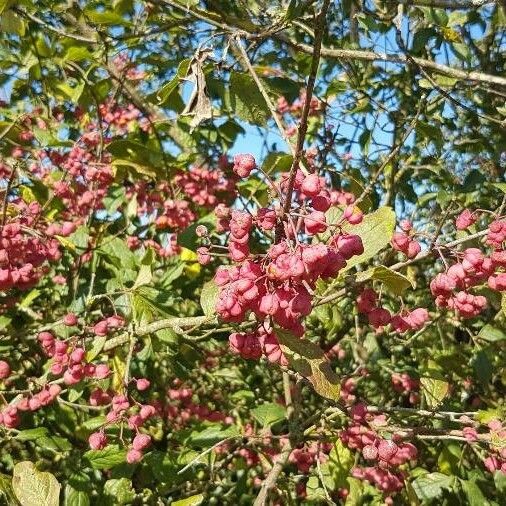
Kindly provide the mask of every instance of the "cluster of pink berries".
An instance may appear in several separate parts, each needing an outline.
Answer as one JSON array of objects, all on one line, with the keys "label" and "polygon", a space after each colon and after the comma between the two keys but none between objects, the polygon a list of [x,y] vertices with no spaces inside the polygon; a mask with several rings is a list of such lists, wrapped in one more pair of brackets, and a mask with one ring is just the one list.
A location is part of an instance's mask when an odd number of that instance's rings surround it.
[{"label": "cluster of pink berries", "polygon": [[467,209],[464,209],[459,215],[456,219],[455,224],[457,230],[465,230],[475,223],[478,217],[476,213],[474,213]]},{"label": "cluster of pink berries", "polygon": [[48,385],[38,392],[28,397],[22,397],[16,400],[15,402],[8,405],[0,412],[0,425],[3,425],[7,428],[15,428],[21,423],[20,412],[30,411],[33,412],[52,403],[57,398],[61,391],[61,387],[57,384],[52,383]]},{"label": "cluster of pink berries", "polygon": [[158,216],[155,222],[156,227],[159,229],[182,230],[190,225],[196,218],[194,212],[192,211],[188,202],[184,200],[175,200],[169,199],[164,202],[163,207],[163,214]]},{"label": "cluster of pink berries", "polygon": [[351,413],[353,422],[349,427],[341,432],[340,439],[348,448],[360,451],[364,460],[376,462],[374,466],[356,467],[352,470],[352,474],[355,478],[366,480],[386,494],[391,494],[402,489],[405,475],[396,468],[410,461],[416,460],[418,452],[413,444],[399,441],[395,436],[391,439],[383,439],[372,427],[385,425],[385,415],[375,416],[367,412],[367,408],[362,404],[358,404],[352,407]]},{"label": "cluster of pink berries", "polygon": [[409,400],[410,404],[414,405],[418,403],[420,399],[419,391],[420,387],[420,380],[413,378],[407,373],[393,373],[391,377],[392,384],[395,391],[404,395],[408,395]]},{"label": "cluster of pink berries", "polygon": [[39,231],[33,229],[36,217],[40,211],[40,205],[35,202],[27,206],[20,200],[11,204],[17,208],[20,214],[15,217],[12,221],[2,226],[0,230],[0,290],[5,291],[14,288],[25,290],[34,286],[47,271],[46,263],[56,261],[61,258],[61,254],[58,241],[50,238],[44,238]]},{"label": "cluster of pink berries", "polygon": [[133,81],[137,81],[146,78],[146,72],[139,69],[132,65],[126,53],[121,53],[112,60],[112,63],[116,69],[120,72],[129,80]]},{"label": "cluster of pink berries", "polygon": [[500,282],[496,285],[495,281],[501,279],[501,275],[497,276],[493,275],[495,268],[506,264],[502,259],[502,255],[493,254],[490,258],[485,256],[482,251],[476,248],[468,248],[461,254],[461,261],[450,266],[445,273],[438,274],[430,283],[430,288],[438,307],[448,307],[456,311],[459,316],[469,318],[479,315],[487,306],[487,299],[481,295],[474,295],[467,290],[472,287],[480,284],[489,278],[489,285],[495,289],[501,289]]},{"label": "cluster of pink berries", "polygon": [[298,472],[308,474],[312,466],[315,465],[317,460],[322,464],[328,460],[328,455],[332,449],[332,445],[328,443],[319,443],[314,441],[299,448],[296,448],[290,453],[288,461],[291,463],[296,465]]},{"label": "cluster of pink berries", "polygon": [[[249,312],[253,312],[259,323],[257,330],[249,333],[235,333],[230,336],[231,349],[245,358],[258,359],[263,354],[270,360],[287,365],[279,345],[273,324],[302,337],[304,330],[302,319],[312,311],[312,290],[319,279],[334,278],[353,256],[363,254],[363,245],[359,236],[342,232],[339,227],[346,221],[353,224],[362,221],[362,213],[351,206],[349,195],[342,192],[330,192],[325,185],[325,179],[315,174],[304,175],[301,171],[297,171],[294,183],[297,199],[301,206],[300,216],[293,220],[290,215],[285,225],[285,238],[270,246],[265,254],[252,255],[249,248],[250,235],[255,228],[261,233],[269,235],[278,223],[278,214],[274,208],[259,208],[254,217],[247,211],[230,210],[222,205],[216,209],[220,230],[229,230],[228,251],[230,259],[239,265],[228,267],[219,267],[214,278],[220,289],[216,306],[218,314],[226,321],[241,323]],[[325,213],[332,205],[344,205],[345,209],[340,223],[336,224],[337,233],[329,235],[328,240],[307,244],[303,241],[328,229]],[[237,155],[234,159],[234,171],[246,177],[257,164],[251,155]],[[200,248],[199,253],[202,263],[208,263],[211,253],[209,248]],[[278,192],[285,191],[288,184],[288,174],[281,175]]]},{"label": "cluster of pink berries", "polygon": [[190,420],[194,420],[216,422],[222,422],[228,425],[234,424],[234,418],[231,416],[217,410],[212,410],[208,407],[202,404],[198,404],[192,401],[193,390],[185,387],[177,379],[174,386],[177,388],[170,388],[167,392],[168,398],[173,402],[166,407],[166,415],[172,426],[184,427]]},{"label": "cluster of pink berries", "polygon": [[93,334],[100,336],[105,336],[117,330],[122,328],[125,324],[125,319],[121,315],[115,314],[115,315],[108,317],[98,321],[93,325],[92,330]]},{"label": "cluster of pink berries", "polygon": [[150,185],[145,181],[136,181],[134,184],[128,187],[126,192],[127,198],[136,200],[137,204],[137,215],[141,218],[154,215],[156,228],[164,230],[168,229],[172,231],[177,231],[182,230],[189,226],[197,217],[191,207],[191,203],[183,199],[174,198],[174,191],[171,185],[166,181],[160,181],[154,187]]},{"label": "cluster of pink berries", "polygon": [[410,330],[417,330],[422,328],[429,319],[429,312],[424,308],[417,308],[411,311],[403,310],[399,314],[392,315],[386,308],[378,307],[378,297],[375,291],[370,288],[366,288],[361,292],[357,298],[357,308],[360,313],[367,315],[369,323],[376,329],[380,329],[390,324],[392,330],[397,332],[404,333]]},{"label": "cluster of pink berries", "polygon": [[[124,106],[120,105],[112,99],[108,99],[105,103],[100,104],[99,109],[102,121],[106,123],[107,127],[115,135],[125,135],[131,130],[137,127],[144,131],[148,131],[150,127],[148,119],[143,117],[141,111],[131,103]],[[131,75],[138,75],[134,69],[128,71]],[[98,125],[91,125],[94,131],[99,130]]]},{"label": "cluster of pink berries", "polygon": [[217,168],[212,170],[202,167],[193,167],[188,170],[177,174],[174,178],[174,183],[176,187],[180,188],[187,197],[198,206],[212,208],[220,203],[230,203],[236,197],[236,192],[235,181],[231,178],[227,177],[221,169]]},{"label": "cluster of pink berries", "polygon": [[391,241],[391,244],[394,249],[403,253],[410,259],[414,258],[420,253],[421,249],[420,243],[413,239],[414,233],[412,223],[408,220],[402,220],[400,224],[401,230],[400,232],[395,232]]},{"label": "cluster of pink berries", "polygon": [[111,373],[107,364],[101,364],[95,365],[86,361],[86,352],[84,348],[80,347],[76,347],[72,348],[67,342],[56,339],[53,334],[47,331],[39,332],[38,339],[45,353],[53,359],[50,369],[51,373],[56,376],[63,376],[63,380],[66,385],[74,385],[86,378],[103,379],[107,377]]},{"label": "cluster of pink berries", "polygon": [[488,427],[490,430],[490,446],[494,454],[489,456],[484,459],[484,464],[487,470],[492,473],[496,471],[500,471],[506,475],[506,427],[498,420],[493,420],[488,423]]},{"label": "cluster of pink berries", "polygon": [[[290,105],[284,96],[279,97],[277,101],[277,111],[281,114],[285,114],[289,113],[295,116],[299,116],[304,108],[306,100],[306,89],[301,89],[300,93],[298,98],[294,100]],[[309,107],[309,116],[315,116],[321,113],[324,109],[324,103],[314,96],[312,96]]]},{"label": "cluster of pink berries", "polygon": [[[140,432],[140,428],[150,419],[158,413],[154,406],[148,404],[144,405],[131,405],[126,395],[117,395],[111,398],[111,410],[107,413],[106,418],[107,424],[117,423],[124,420],[128,426],[135,434],[132,440],[126,456],[126,461],[130,464],[138,462],[142,459],[143,453],[151,444],[152,440],[150,435]],[[91,449],[96,450],[102,450],[108,443],[108,438],[104,427],[99,431],[92,433],[89,437],[88,442]]]},{"label": "cluster of pink berries", "polygon": [[175,235],[171,235],[166,241],[165,247],[154,239],[142,239],[136,236],[129,236],[126,238],[127,246],[132,250],[136,250],[143,246],[146,248],[152,248],[157,255],[162,258],[168,258],[179,254],[181,250],[180,246],[177,243],[177,238]]},{"label": "cluster of pink berries", "polygon": [[[22,396],[3,408],[0,412],[0,424],[8,428],[15,428],[21,423],[20,412],[30,411],[34,412],[41,408],[50,404],[57,398],[61,391],[61,387],[57,384],[53,383],[49,383],[37,393],[30,394],[30,396]],[[7,380],[11,375],[11,369],[9,364],[5,361],[0,361],[0,380]]]}]

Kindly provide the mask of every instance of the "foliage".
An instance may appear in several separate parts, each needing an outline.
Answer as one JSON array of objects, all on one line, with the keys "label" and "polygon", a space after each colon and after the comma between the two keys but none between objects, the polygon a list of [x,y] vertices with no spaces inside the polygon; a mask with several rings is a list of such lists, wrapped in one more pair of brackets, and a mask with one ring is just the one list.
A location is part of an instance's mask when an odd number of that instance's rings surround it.
[{"label": "foliage", "polygon": [[506,228],[504,31],[506,11],[501,2],[461,0],[365,1],[122,0],[81,2],[0,0],[0,503],[30,505],[227,504],[471,504],[501,505],[506,502],[505,355]]}]

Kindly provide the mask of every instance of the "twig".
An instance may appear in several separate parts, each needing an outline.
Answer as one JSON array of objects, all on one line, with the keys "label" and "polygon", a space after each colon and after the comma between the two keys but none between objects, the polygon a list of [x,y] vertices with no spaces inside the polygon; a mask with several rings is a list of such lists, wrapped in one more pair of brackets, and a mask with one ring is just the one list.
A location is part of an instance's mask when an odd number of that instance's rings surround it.
[{"label": "twig", "polygon": [[12,10],[18,14],[29,19],[34,22],[44,27],[50,31],[64,37],[73,39],[78,41],[96,44],[98,40],[77,34],[69,33],[61,29],[55,27],[38,17],[28,12],[21,8],[17,7],[12,7]]},{"label": "twig", "polygon": [[235,44],[242,57],[243,66],[247,69],[263,97],[270,112],[283,139],[289,147],[295,157],[295,149],[288,136],[276,108],[268,94],[262,82],[259,78],[244,48],[240,38],[236,39]]},{"label": "twig", "polygon": [[[157,332],[157,331],[169,328],[179,331],[184,328],[198,326],[216,321],[214,317],[202,316],[195,317],[188,317],[164,319],[135,328],[135,336],[142,336]],[[109,351],[130,341],[129,334],[125,333],[108,340],[105,344],[103,350],[105,351]]]},{"label": "twig", "polygon": [[263,506],[267,503],[267,499],[269,491],[274,487],[280,474],[290,455],[292,449],[290,441],[283,448],[276,461],[272,467],[267,477],[263,482],[259,493],[254,501],[253,506]]},{"label": "twig", "polygon": [[406,130],[401,140],[395,145],[381,165],[377,170],[359,197],[355,201],[354,205],[358,205],[370,192],[383,171],[398,153],[403,146],[414,129],[417,123],[425,103],[425,96],[422,96],[419,103],[417,110],[413,119]]},{"label": "twig", "polygon": [[134,351],[136,342],[135,335],[132,328],[129,333],[130,334],[129,339],[129,347],[125,363],[124,380],[124,384],[127,389],[130,379],[130,369]]},{"label": "twig", "polygon": [[180,470],[179,470],[177,474],[179,475],[184,473],[185,471],[189,469],[203,457],[224,443],[232,440],[237,438],[239,436],[231,436],[229,437],[224,439],[215,444],[209,448],[208,448],[199,454]]},{"label": "twig", "polygon": [[[455,68],[418,57],[412,57],[414,63],[422,67],[444,75],[465,81],[473,81],[483,83],[488,85],[495,84],[499,86],[506,87],[506,78],[499,76],[476,71],[469,71]],[[351,60],[379,61],[406,65],[411,63],[405,55],[382,53],[366,50],[335,49],[333,48],[322,47],[321,52],[322,57]],[[295,41],[285,34],[279,33],[273,35],[273,38],[285,43],[293,48],[311,55],[314,50],[312,46]]]},{"label": "twig", "polygon": [[15,165],[12,169],[10,176],[8,180],[7,185],[4,191],[5,191],[3,202],[2,211],[1,226],[3,227],[5,224],[7,215],[8,201],[9,193],[13,184],[16,172],[16,168]]},{"label": "twig", "polygon": [[314,46],[312,53],[312,60],[310,72],[306,89],[305,100],[298,131],[294,157],[290,171],[285,201],[283,208],[283,213],[288,213],[290,210],[296,173],[303,153],[303,148],[308,125],[307,123],[312,95],[314,90],[315,83],[320,60],[322,40],[326,25],[326,14],[331,0],[324,0],[322,8],[316,19]]},{"label": "twig", "polygon": [[506,126],[506,121],[500,120],[488,115],[475,111],[470,107],[454,98],[452,95],[438,85],[437,83],[414,58],[410,54],[403,40],[401,30],[401,26],[403,11],[403,5],[398,5],[398,20],[395,27],[396,29],[396,41],[402,51],[409,62],[413,64],[427,81],[444,97],[458,107],[485,120],[499,125],[502,127]]}]

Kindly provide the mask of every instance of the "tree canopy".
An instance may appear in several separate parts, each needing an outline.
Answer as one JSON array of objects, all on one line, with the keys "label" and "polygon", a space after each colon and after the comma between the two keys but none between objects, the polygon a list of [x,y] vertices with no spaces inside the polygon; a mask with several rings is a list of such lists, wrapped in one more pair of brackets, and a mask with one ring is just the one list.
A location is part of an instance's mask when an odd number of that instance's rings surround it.
[{"label": "tree canopy", "polygon": [[11,505],[166,504],[309,504],[501,505],[506,501],[505,356],[506,330],[506,179],[506,8],[501,0],[157,0],[65,1],[0,0],[0,502]]}]

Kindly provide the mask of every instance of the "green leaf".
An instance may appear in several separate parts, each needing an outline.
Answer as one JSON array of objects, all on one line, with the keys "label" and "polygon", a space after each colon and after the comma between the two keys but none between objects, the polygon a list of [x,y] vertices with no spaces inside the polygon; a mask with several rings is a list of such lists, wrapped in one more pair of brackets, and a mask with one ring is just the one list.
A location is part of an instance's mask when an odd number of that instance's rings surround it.
[{"label": "green leaf", "polygon": [[446,475],[441,473],[436,472],[422,475],[414,480],[411,485],[419,499],[423,501],[428,501],[439,497],[444,489],[452,488],[456,477]]},{"label": "green leaf", "polygon": [[103,12],[86,9],[85,12],[86,16],[91,22],[95,24],[108,25],[117,25],[128,24],[124,18],[116,12],[108,11]]},{"label": "green leaf", "polygon": [[132,167],[142,174],[158,176],[163,174],[163,157],[158,147],[147,143],[143,143],[127,139],[116,139],[107,146],[107,151],[111,153],[114,157],[113,162],[113,166],[121,166]]},{"label": "green leaf", "polygon": [[82,423],[82,427],[90,431],[93,431],[102,426],[106,423],[106,419],[105,415],[100,415],[86,420]]},{"label": "green leaf", "polygon": [[348,82],[342,78],[340,78],[332,81],[327,88],[326,93],[325,92],[326,97],[330,97],[338,95],[344,92],[348,89]]},{"label": "green leaf", "polygon": [[19,304],[19,307],[23,308],[27,308],[31,306],[32,302],[41,294],[40,290],[36,289],[32,289],[22,300]]},{"label": "green leaf", "polygon": [[486,499],[481,490],[478,486],[474,481],[459,479],[460,484],[466,496],[467,500],[466,505],[471,506],[489,506],[490,502]]},{"label": "green leaf", "polygon": [[452,442],[443,442],[443,447],[438,457],[437,461],[439,470],[446,475],[450,475],[458,473],[458,466],[462,455],[462,451],[459,444]]},{"label": "green leaf", "polygon": [[215,444],[228,438],[237,436],[240,434],[237,427],[233,425],[225,427],[222,424],[214,423],[199,431],[193,431],[190,436],[187,442],[192,447],[204,448],[212,446]]},{"label": "green leaf", "polygon": [[13,0],[0,0],[0,14],[2,14],[6,9],[9,6],[13,3]]},{"label": "green leaf", "polygon": [[22,506],[59,506],[60,485],[54,475],[48,472],[39,472],[35,467],[33,463],[28,461],[23,461],[14,466],[12,482],[12,486],[15,494]]},{"label": "green leaf", "polygon": [[348,477],[356,459],[355,458],[352,452],[338,439],[334,442],[334,446],[328,456],[328,460],[321,465],[321,473],[326,486],[330,489],[335,490],[346,486]]},{"label": "green leaf", "polygon": [[490,360],[486,352],[483,349],[478,351],[472,362],[472,366],[476,377],[482,386],[486,387],[490,381],[492,377],[493,373],[493,365]]},{"label": "green leaf", "polygon": [[21,36],[22,38],[25,34],[25,24],[21,17],[17,14],[12,11],[5,11],[0,17],[0,31]]},{"label": "green leaf", "polygon": [[0,504],[4,504],[8,506],[19,506],[20,504],[16,498],[12,486],[12,481],[10,476],[0,473]]},{"label": "green leaf", "polygon": [[133,489],[131,480],[124,478],[118,479],[112,479],[107,481],[104,485],[104,494],[113,498],[113,504],[118,505],[123,505],[131,503],[135,498],[136,494],[134,489]]},{"label": "green leaf", "polygon": [[286,408],[280,404],[274,403],[264,403],[251,410],[251,413],[258,421],[263,427],[267,427],[273,425],[273,424],[282,420],[286,417]]},{"label": "green leaf", "polygon": [[197,506],[203,503],[205,497],[204,494],[197,494],[174,502],[173,501],[172,506]]},{"label": "green leaf", "polygon": [[65,488],[65,499],[64,506],[90,506],[90,499],[87,490],[89,486],[89,478],[83,474],[76,474],[71,476]]},{"label": "green leaf", "polygon": [[433,377],[423,376],[420,378],[420,382],[425,399],[429,408],[435,408],[439,406],[449,393],[449,384],[444,380],[437,377]]},{"label": "green leaf", "polygon": [[480,423],[485,424],[489,423],[491,421],[504,418],[503,417],[503,413],[501,410],[497,409],[490,409],[486,410],[478,410],[476,413],[476,418]]},{"label": "green leaf", "polygon": [[218,297],[219,292],[219,288],[213,279],[204,284],[201,292],[200,301],[201,306],[203,310],[205,316],[212,316],[216,314],[216,304]]},{"label": "green leaf", "polygon": [[230,103],[230,110],[239,118],[252,124],[262,126],[266,124],[270,116],[270,112],[257,86],[249,74],[237,72],[232,72],[230,79],[229,97]]},{"label": "green leaf", "polygon": [[86,359],[89,363],[90,362],[96,358],[101,352],[104,346],[107,339],[107,336],[95,336],[93,339],[93,343],[92,348],[87,351],[86,354]]},{"label": "green leaf", "polygon": [[292,164],[293,156],[282,152],[270,152],[265,159],[263,163],[262,168],[263,172],[270,174],[275,174],[281,172],[285,172],[289,170]]},{"label": "green leaf", "polygon": [[192,251],[196,251],[196,250],[200,244],[200,240],[196,233],[196,229],[198,225],[205,225],[211,233],[214,230],[216,222],[216,217],[213,213],[209,213],[211,214],[206,215],[188,227],[183,231],[177,235],[177,243],[181,246]]},{"label": "green leaf", "polygon": [[70,451],[72,448],[72,446],[68,440],[62,437],[56,436],[44,436],[37,438],[36,443],[39,446],[47,450],[50,450],[56,453],[60,453],[66,451]]},{"label": "green leaf", "polygon": [[356,234],[361,237],[364,247],[364,252],[362,255],[353,257],[347,261],[347,265],[342,272],[347,271],[356,266],[368,260],[374,256],[386,246],[389,244],[394,232],[396,220],[395,214],[392,208],[386,206],[380,208],[372,213],[365,215],[363,221],[357,225],[346,225],[342,227],[344,231],[351,234]]},{"label": "green leaf", "polygon": [[153,165],[146,165],[146,164],[126,159],[114,159],[112,164],[115,168],[126,169],[124,170],[132,169],[139,175],[145,175],[154,178],[158,177],[160,174],[160,170]]},{"label": "green leaf", "polygon": [[323,351],[320,347],[306,339],[302,339],[295,336],[290,332],[276,327],[275,332],[277,336],[283,352],[286,356],[292,369],[296,371],[309,381],[318,394],[328,399],[335,400],[339,398],[340,392],[340,384],[338,376],[332,369]]},{"label": "green leaf", "polygon": [[148,248],[144,256],[141,261],[141,265],[136,279],[132,288],[134,290],[141,286],[150,284],[153,278],[152,271],[152,266],[154,262],[154,253],[152,249]]},{"label": "green leaf", "polygon": [[84,458],[87,459],[91,466],[95,469],[109,469],[120,464],[125,462],[126,454],[126,449],[120,447],[115,445],[110,445],[101,450],[89,450],[84,454]]},{"label": "green leaf", "polygon": [[499,491],[503,494],[505,494],[506,492],[506,474],[499,470],[494,473],[494,482],[497,489]]},{"label": "green leaf", "polygon": [[83,46],[73,46],[68,49],[63,57],[63,60],[68,61],[75,61],[88,60],[93,58],[93,56],[87,48]]},{"label": "green leaf", "polygon": [[506,194],[506,183],[492,183],[492,187],[493,186],[497,188],[502,191],[502,192]]},{"label": "green leaf", "polygon": [[412,45],[412,51],[415,53],[419,53],[433,36],[437,36],[436,35],[435,29],[426,27],[416,31],[414,35]]},{"label": "green leaf", "polygon": [[[506,339],[506,335],[503,331],[496,327],[490,324],[486,324],[480,331],[477,336],[486,341],[492,342],[501,341]],[[502,304],[506,300],[503,292],[502,300]],[[504,312],[504,307],[503,310]]]},{"label": "green leaf", "polygon": [[405,276],[385,266],[376,266],[357,274],[356,279],[357,282],[361,283],[368,280],[374,280],[381,281],[385,286],[388,289],[393,293],[400,296],[408,287],[414,288],[412,282]]},{"label": "green leaf", "polygon": [[28,441],[35,440],[41,437],[46,436],[49,432],[47,428],[43,427],[38,428],[22,430],[15,436],[17,440],[24,441]]},{"label": "green leaf", "polygon": [[173,92],[177,89],[181,81],[188,73],[190,66],[190,59],[184,59],[179,65],[175,76],[167,83],[160,88],[156,93],[156,98],[159,105],[164,105],[170,97]]}]

